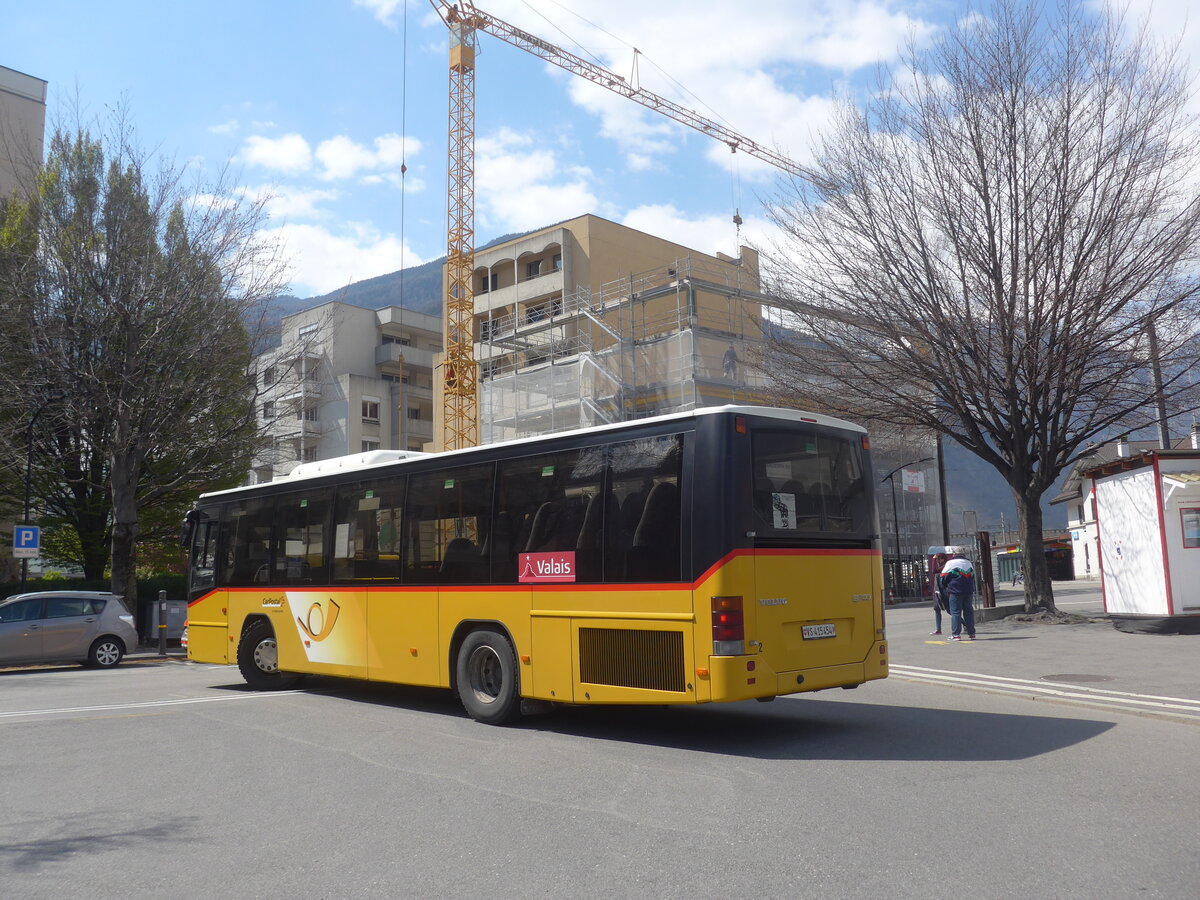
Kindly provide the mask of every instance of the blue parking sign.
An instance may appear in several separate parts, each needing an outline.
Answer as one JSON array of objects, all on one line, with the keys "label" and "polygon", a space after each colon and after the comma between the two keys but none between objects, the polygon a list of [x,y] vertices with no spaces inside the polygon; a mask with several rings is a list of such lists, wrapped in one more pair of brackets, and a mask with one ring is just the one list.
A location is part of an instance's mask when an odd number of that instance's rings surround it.
[{"label": "blue parking sign", "polygon": [[23,525],[16,525],[14,529],[13,542],[13,558],[23,559],[38,558],[40,554],[40,530],[39,526]]}]

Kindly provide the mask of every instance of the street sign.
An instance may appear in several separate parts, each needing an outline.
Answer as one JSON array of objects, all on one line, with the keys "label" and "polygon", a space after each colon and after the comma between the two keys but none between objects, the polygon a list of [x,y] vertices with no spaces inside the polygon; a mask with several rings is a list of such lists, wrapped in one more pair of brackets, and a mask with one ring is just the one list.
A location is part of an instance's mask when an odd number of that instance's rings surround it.
[{"label": "street sign", "polygon": [[40,530],[39,526],[23,525],[14,526],[12,557],[18,559],[37,559],[40,555]]}]

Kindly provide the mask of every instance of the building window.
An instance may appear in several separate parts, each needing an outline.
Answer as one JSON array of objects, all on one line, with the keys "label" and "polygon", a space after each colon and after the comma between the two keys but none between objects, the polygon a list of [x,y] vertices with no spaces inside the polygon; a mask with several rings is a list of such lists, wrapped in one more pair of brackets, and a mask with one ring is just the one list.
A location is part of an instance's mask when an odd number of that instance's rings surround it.
[{"label": "building window", "polygon": [[379,420],[379,401],[374,398],[363,398],[361,406],[363,421],[377,423]]},{"label": "building window", "polygon": [[262,418],[265,420],[273,420],[276,416],[275,405],[275,401],[265,401],[262,405]]},{"label": "building window", "polygon": [[498,286],[498,273],[484,273],[480,279],[480,292],[485,293],[496,290]]},{"label": "building window", "polygon": [[275,381],[276,376],[275,373],[275,368],[273,365],[267,367],[262,374],[262,385],[265,387],[271,386]]},{"label": "building window", "polygon": [[526,323],[532,323],[547,319],[547,308],[544,304],[540,306],[531,307],[526,310]]},{"label": "building window", "polygon": [[302,340],[315,337],[317,329],[317,323],[309,323],[299,327],[297,333],[298,339]]},{"label": "building window", "polygon": [[541,273],[541,268],[542,260],[538,259],[526,262],[526,278],[530,279],[538,277]]},{"label": "building window", "polygon": [[380,441],[372,440],[363,440],[361,443],[362,452],[372,452],[380,449]]},{"label": "building window", "polygon": [[420,408],[409,407],[407,410],[407,418],[410,420],[417,420],[421,419]]},{"label": "building window", "polygon": [[306,406],[297,411],[297,418],[304,421],[315,421],[318,419],[316,407]]},{"label": "building window", "polygon": [[382,345],[397,344],[404,346],[411,346],[411,339],[407,337],[388,335],[382,335]]},{"label": "building window", "polygon": [[1180,508],[1183,540],[1183,547],[1190,549],[1200,548],[1200,508]]},{"label": "building window", "polygon": [[309,462],[316,461],[317,457],[317,446],[307,446],[302,449],[301,456],[301,460],[304,462]]},{"label": "building window", "polygon": [[553,271],[558,272],[562,270],[562,253],[557,253],[553,255],[552,262]]}]

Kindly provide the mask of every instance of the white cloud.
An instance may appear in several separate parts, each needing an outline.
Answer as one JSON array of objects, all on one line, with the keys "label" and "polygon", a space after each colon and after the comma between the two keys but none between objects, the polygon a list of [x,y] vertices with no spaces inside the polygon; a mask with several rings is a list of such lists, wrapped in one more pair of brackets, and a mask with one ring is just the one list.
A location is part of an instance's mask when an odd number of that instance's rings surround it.
[{"label": "white cloud", "polygon": [[382,232],[370,224],[351,223],[336,231],[309,224],[283,225],[265,232],[266,237],[279,239],[286,257],[290,258],[292,276],[291,291],[301,296],[314,296],[324,294],[350,283],[423,263],[423,259],[413,253],[409,244],[396,235]]},{"label": "white cloud", "polygon": [[231,119],[216,125],[209,126],[207,130],[211,133],[223,135],[231,135],[237,132],[239,128],[239,123],[237,119]]},{"label": "white cloud", "polygon": [[309,144],[300,134],[291,133],[276,139],[256,135],[248,137],[241,152],[241,158],[248,164],[276,171],[292,174],[303,172],[311,168],[312,154]]},{"label": "white cloud", "polygon": [[405,0],[353,0],[354,6],[368,9],[380,22],[391,27],[395,25],[396,11],[403,6]]},{"label": "white cloud", "polygon": [[258,189],[257,194],[266,194],[269,198],[267,202],[267,210],[272,219],[288,219],[317,218],[323,215],[318,205],[338,200],[340,196],[339,192],[334,190],[308,189],[290,185]]},{"label": "white cloud", "polygon": [[375,164],[375,156],[369,149],[345,136],[338,136],[321,142],[316,149],[316,158],[325,167],[321,177],[327,180],[343,179],[352,177],[361,169],[372,169]]},{"label": "white cloud", "polygon": [[[600,64],[624,79],[803,163],[812,133],[823,127],[831,107],[828,94],[835,79],[895,60],[900,43],[910,35],[922,42],[936,27],[906,11],[894,0],[758,0],[750,13],[733,9],[727,0],[694,0],[686,5],[614,0],[588,8],[589,23],[568,14],[560,4],[546,0],[490,0],[487,11],[584,56],[589,55],[561,36],[564,32],[586,47],[601,47]],[[572,102],[599,118],[601,135],[616,142],[632,171],[643,171],[687,141],[689,153],[704,152],[713,160],[730,156],[726,147],[606,89],[574,76],[562,75]],[[635,44],[638,48],[636,84],[633,68]],[[753,163],[742,170],[757,171]]]},{"label": "white cloud", "polygon": [[480,224],[497,232],[526,230],[585,213],[600,211],[602,204],[589,185],[590,171],[576,166],[563,171],[554,152],[546,149],[535,149],[534,139],[506,128],[493,135],[476,139],[475,163],[476,209]]},{"label": "white cloud", "polygon": [[334,180],[352,178],[362,171],[373,173],[377,170],[392,168],[398,169],[405,159],[420,152],[421,144],[417,139],[391,133],[374,138],[373,148],[356,142],[343,134],[321,142],[316,149],[316,157],[324,167],[321,177],[326,180]]},{"label": "white cloud", "polygon": [[[736,256],[739,235],[731,217],[710,215],[691,218],[671,204],[640,206],[629,211],[622,217],[621,224],[682,245],[699,252],[714,255],[718,252]],[[773,228],[766,220],[747,217],[740,230],[740,244],[760,246]]]}]

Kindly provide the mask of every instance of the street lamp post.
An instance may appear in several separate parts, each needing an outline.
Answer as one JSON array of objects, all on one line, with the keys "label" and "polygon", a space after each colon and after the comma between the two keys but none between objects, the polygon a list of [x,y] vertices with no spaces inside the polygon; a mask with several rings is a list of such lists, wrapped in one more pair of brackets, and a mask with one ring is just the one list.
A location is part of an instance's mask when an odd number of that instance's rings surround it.
[{"label": "street lamp post", "polygon": [[[36,424],[41,415],[49,405],[62,399],[62,394],[58,392],[52,392],[47,395],[33,412],[26,430],[26,464],[24,486],[23,525],[30,525],[32,468],[33,458],[33,437]],[[22,559],[21,588],[23,591],[27,583],[28,564],[28,558]]]},{"label": "street lamp post", "polygon": [[899,523],[894,478],[895,473],[909,466],[918,465],[925,462],[935,461],[935,457],[926,457],[921,459],[904,463],[887,473],[880,481],[886,480],[891,483],[891,489],[893,512],[893,526],[895,542],[895,554],[894,565],[893,588],[897,586],[899,580],[899,572],[901,553],[899,530]]}]

